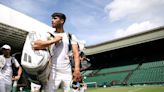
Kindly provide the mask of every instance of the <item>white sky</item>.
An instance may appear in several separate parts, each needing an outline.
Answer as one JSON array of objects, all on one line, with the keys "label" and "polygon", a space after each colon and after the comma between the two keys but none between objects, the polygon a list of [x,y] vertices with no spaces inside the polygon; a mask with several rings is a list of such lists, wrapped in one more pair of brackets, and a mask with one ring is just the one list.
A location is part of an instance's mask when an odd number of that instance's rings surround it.
[{"label": "white sky", "polygon": [[132,34],[136,33],[160,26],[164,26],[164,0],[1,0],[0,3],[16,10],[34,18],[50,26],[51,26],[51,14],[55,12],[61,12],[65,14],[66,14],[67,18],[65,25],[65,31],[75,34],[78,38],[86,41],[88,45],[92,45],[122,37]]}]

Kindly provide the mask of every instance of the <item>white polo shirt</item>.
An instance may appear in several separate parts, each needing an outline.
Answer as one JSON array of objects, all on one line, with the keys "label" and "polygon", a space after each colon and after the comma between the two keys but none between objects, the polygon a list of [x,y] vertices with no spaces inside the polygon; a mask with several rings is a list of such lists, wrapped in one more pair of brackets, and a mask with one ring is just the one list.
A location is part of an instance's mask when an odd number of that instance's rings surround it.
[{"label": "white polo shirt", "polygon": [[0,74],[0,80],[3,79],[4,79],[7,84],[12,84],[12,72],[13,74],[12,68],[12,64],[13,62],[16,67],[17,67],[21,66],[20,65],[16,59],[14,57],[12,61],[11,62],[12,57],[6,58],[2,55],[0,55],[0,63],[2,60],[6,60],[5,63],[4,67],[1,69]]},{"label": "white polo shirt", "polygon": [[[71,69],[70,61],[68,56],[69,46],[69,40],[68,33],[55,33],[55,36],[62,36],[62,40],[58,43],[53,45],[51,51],[52,49],[52,55],[51,53],[52,57],[52,68],[53,68],[58,72],[68,73],[72,72]],[[77,40],[75,36],[73,35],[70,36],[72,37],[71,44],[77,44]]]}]

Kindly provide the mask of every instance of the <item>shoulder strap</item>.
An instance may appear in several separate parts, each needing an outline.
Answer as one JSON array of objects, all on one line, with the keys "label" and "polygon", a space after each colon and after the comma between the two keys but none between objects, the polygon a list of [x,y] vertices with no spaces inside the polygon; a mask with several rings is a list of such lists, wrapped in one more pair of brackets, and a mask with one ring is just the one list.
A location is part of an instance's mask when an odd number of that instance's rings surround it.
[{"label": "shoulder strap", "polygon": [[50,37],[55,37],[52,33],[48,32],[46,33],[50,34]]},{"label": "shoulder strap", "polygon": [[72,49],[72,47],[71,43],[72,37],[70,33],[67,33],[69,41],[69,51],[73,50]]},{"label": "shoulder strap", "polygon": [[11,63],[13,64],[14,63],[14,59],[15,59],[12,55],[11,58]]},{"label": "shoulder strap", "polygon": [[[68,33],[69,45],[69,51],[72,50],[72,46],[71,42],[72,38],[72,34]],[[77,41],[78,49],[79,51],[79,45]]]},{"label": "shoulder strap", "polygon": [[11,59],[12,69],[15,68],[16,68],[14,61],[15,63],[15,57],[11,56]]}]

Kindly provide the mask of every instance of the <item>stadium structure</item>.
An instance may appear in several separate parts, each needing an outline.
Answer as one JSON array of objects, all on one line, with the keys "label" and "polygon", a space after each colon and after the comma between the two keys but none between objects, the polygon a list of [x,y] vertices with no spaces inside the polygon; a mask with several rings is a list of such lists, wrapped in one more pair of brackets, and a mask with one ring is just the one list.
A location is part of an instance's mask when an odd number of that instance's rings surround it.
[{"label": "stadium structure", "polygon": [[21,52],[21,51],[23,47],[23,45],[25,41],[27,33],[31,31],[38,31],[42,32],[44,31],[51,32],[55,30],[51,27],[33,18],[19,12],[5,6],[1,4],[0,5],[0,12],[1,10],[0,17],[1,17],[0,20],[0,46],[4,45],[2,44],[7,44],[11,45],[13,52],[13,53],[17,52]]},{"label": "stadium structure", "polygon": [[[164,30],[164,26],[161,26],[156,28],[139,33],[116,39],[112,40],[102,43],[90,46],[87,46],[84,52],[85,52],[87,56],[90,60],[90,63],[93,65],[88,69],[82,72],[83,77],[84,75],[84,80],[88,85],[89,87],[89,84],[95,84],[99,87],[105,86],[126,85],[159,84],[164,84]],[[26,15],[0,4],[0,11],[1,9],[0,18],[1,16],[0,23],[0,46],[4,45],[5,44],[9,44],[12,48],[12,52],[13,54],[18,52],[21,53],[25,40],[27,33],[31,31],[53,31],[54,29],[41,22],[38,21]],[[19,83],[19,86],[27,86],[28,84],[29,83],[25,83],[26,78],[24,76]],[[20,62],[20,60],[21,54],[18,54],[17,57]]]},{"label": "stadium structure", "polygon": [[85,82],[94,83],[96,82],[98,86],[109,85],[107,86],[119,85],[123,85],[154,84],[164,84],[164,32],[164,27],[162,26],[157,28],[149,30],[139,33],[125,37],[113,40],[99,44],[91,46],[88,46],[85,51],[86,55],[87,54],[88,58],[90,58],[92,65],[89,70],[83,71],[84,79],[85,77]]}]

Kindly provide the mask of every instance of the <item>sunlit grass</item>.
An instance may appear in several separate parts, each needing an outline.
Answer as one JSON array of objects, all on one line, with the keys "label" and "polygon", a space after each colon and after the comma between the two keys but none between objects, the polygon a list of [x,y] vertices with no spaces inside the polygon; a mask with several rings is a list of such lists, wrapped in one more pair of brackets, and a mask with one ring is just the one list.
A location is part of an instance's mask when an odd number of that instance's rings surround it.
[{"label": "sunlit grass", "polygon": [[[164,86],[140,86],[134,87],[128,86],[130,87],[117,87],[113,88],[115,87],[101,88],[89,88],[84,92],[164,92]],[[60,89],[58,90],[56,91],[58,92],[64,92]],[[31,92],[29,91],[24,91],[27,92]],[[42,92],[44,92],[43,90]]]},{"label": "sunlit grass", "polygon": [[108,87],[110,88],[90,88],[85,92],[164,92],[164,86],[140,86],[138,87],[124,87],[112,88]]}]

